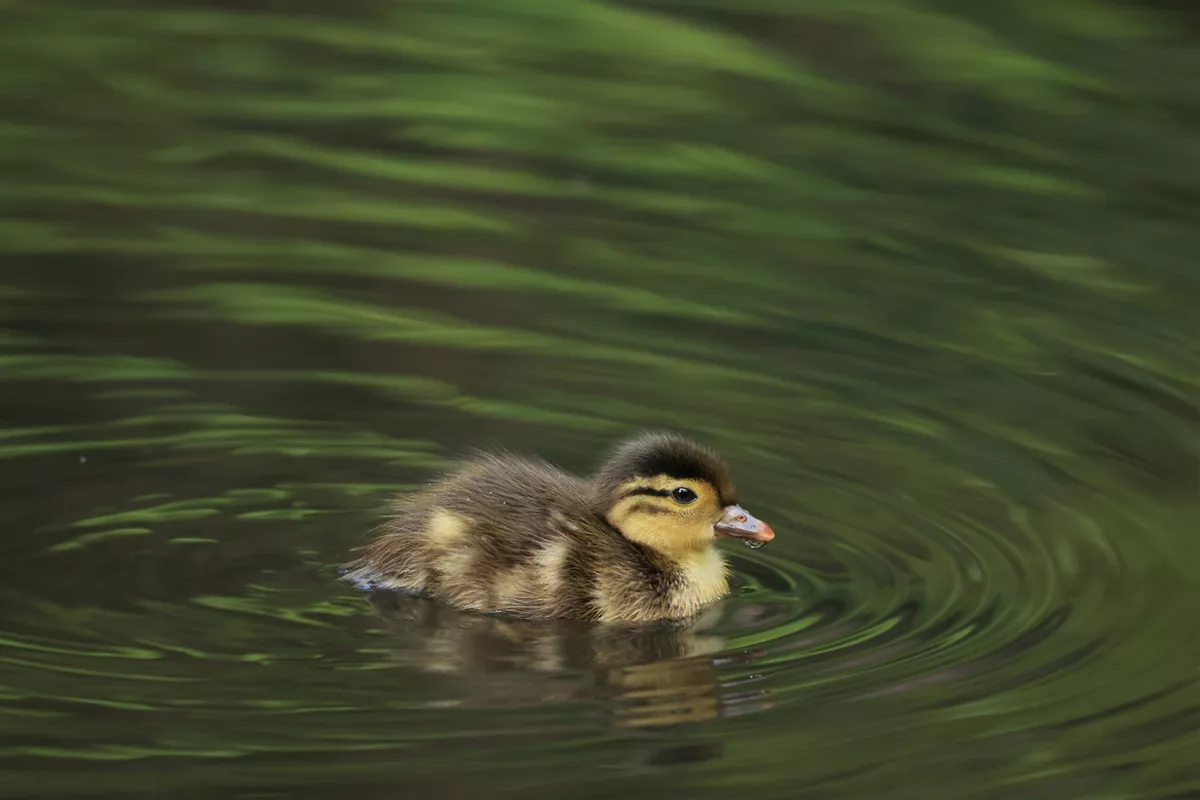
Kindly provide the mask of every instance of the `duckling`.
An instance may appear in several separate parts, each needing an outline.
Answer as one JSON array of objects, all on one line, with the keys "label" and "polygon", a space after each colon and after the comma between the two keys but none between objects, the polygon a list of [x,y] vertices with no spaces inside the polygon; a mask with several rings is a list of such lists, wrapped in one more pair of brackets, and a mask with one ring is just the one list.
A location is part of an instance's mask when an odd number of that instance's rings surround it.
[{"label": "duckling", "polygon": [[588,480],[569,474],[542,460],[503,453],[479,453],[423,491],[397,503],[382,533],[348,569],[345,577],[361,585],[425,594],[461,610],[507,614],[532,619],[574,619],[600,623],[636,623],[686,619],[728,593],[728,566],[714,545],[718,536],[733,537],[759,547],[774,538],[773,529],[737,504],[737,493],[723,459],[709,448],[670,433],[647,433],[622,443]]}]

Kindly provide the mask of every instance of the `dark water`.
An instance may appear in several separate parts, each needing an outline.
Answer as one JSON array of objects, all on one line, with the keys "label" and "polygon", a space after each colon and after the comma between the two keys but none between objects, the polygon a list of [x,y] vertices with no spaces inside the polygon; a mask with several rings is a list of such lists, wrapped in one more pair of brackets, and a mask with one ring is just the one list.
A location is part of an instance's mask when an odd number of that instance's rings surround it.
[{"label": "dark water", "polygon": [[[1062,0],[984,5],[917,2],[478,1],[87,3],[0,3],[0,795],[7,797],[467,797],[842,798],[1200,798],[1200,28],[1186,4]],[[378,524],[380,506],[469,445],[507,445],[586,471],[620,435],[659,425],[690,433],[725,451],[748,505],[779,533],[765,550],[731,549],[737,592],[688,628],[617,634],[458,615],[414,599],[367,598],[336,581],[336,567]]]}]

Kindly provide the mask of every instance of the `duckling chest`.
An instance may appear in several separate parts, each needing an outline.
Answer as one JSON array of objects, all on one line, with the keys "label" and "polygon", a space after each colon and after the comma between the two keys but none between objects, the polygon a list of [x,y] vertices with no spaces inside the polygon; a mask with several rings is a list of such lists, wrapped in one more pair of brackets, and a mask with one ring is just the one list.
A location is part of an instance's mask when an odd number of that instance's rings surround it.
[{"label": "duckling chest", "polygon": [[679,562],[679,587],[673,594],[672,603],[678,610],[690,612],[725,595],[728,591],[727,566],[720,554],[714,547],[706,549]]}]

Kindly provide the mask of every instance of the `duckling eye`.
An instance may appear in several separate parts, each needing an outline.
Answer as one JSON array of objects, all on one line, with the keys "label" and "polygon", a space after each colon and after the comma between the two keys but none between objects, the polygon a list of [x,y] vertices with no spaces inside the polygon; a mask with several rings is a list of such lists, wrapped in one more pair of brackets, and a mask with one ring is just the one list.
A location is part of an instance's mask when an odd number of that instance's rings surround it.
[{"label": "duckling eye", "polygon": [[681,486],[674,489],[671,494],[674,500],[681,504],[689,504],[693,502],[697,499],[696,493],[689,488]]}]

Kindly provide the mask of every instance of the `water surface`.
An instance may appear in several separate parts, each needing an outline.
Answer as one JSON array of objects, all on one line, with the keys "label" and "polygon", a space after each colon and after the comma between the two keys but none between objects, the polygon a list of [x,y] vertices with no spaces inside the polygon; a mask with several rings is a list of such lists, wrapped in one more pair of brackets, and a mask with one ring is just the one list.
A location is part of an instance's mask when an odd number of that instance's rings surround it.
[{"label": "water surface", "polygon": [[[1014,2],[969,13],[925,2],[421,2],[57,2],[0,6],[0,675],[0,795],[7,797],[386,797],[421,791],[464,797],[1155,798],[1200,796],[1200,276],[1200,67],[1193,18],[1166,3]],[[388,497],[416,486],[468,446],[508,446],[587,472],[616,439],[645,427],[673,427],[724,451],[748,505],[779,533],[769,548],[730,548],[736,592],[690,626],[618,633],[462,615],[418,599],[364,595],[338,581],[336,568],[375,528]]]}]

